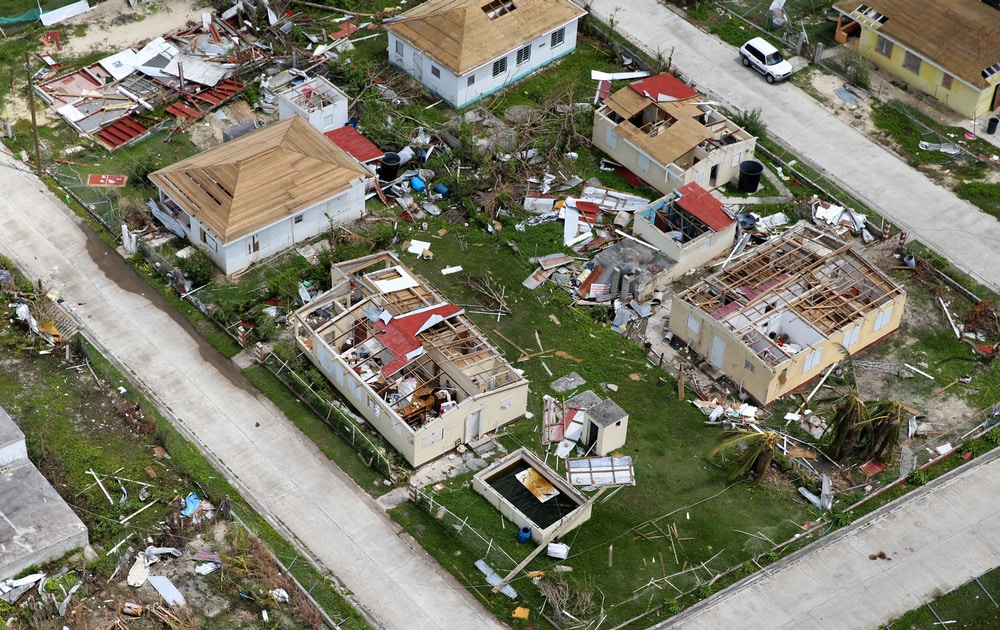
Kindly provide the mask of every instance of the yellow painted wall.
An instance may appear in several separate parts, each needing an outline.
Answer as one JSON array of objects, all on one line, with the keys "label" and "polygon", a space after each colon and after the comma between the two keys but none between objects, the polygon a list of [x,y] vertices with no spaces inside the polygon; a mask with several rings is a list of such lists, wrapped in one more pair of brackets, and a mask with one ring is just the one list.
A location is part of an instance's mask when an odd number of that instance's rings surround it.
[{"label": "yellow painted wall", "polygon": [[875,49],[879,34],[869,28],[862,28],[857,46],[858,52],[879,67],[919,90],[930,95],[955,111],[971,119],[989,112],[994,88],[990,87],[982,91],[974,89],[954,78],[950,90],[941,84],[946,73],[927,61],[922,61],[919,74],[914,73],[903,66],[907,51],[903,47],[894,44],[891,57],[887,57]]}]

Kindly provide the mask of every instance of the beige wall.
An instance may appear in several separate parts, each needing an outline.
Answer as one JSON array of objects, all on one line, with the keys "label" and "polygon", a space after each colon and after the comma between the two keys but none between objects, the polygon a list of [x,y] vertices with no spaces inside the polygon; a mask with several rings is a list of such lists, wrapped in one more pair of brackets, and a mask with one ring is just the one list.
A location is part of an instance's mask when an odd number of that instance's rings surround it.
[{"label": "beige wall", "polygon": [[[728,326],[674,295],[671,306],[670,331],[689,345],[693,351],[712,364],[713,348],[724,347],[719,365],[714,365],[757,401],[766,404],[796,389],[819,375],[827,368],[843,359],[841,348],[844,344],[846,335],[852,335],[856,326],[860,326],[856,341],[847,348],[852,355],[894,331],[898,328],[905,304],[905,295],[901,295],[894,301],[842,330],[788,358],[772,368],[750,348],[744,344]],[[819,359],[809,370],[804,369],[812,352],[821,352]],[[696,331],[691,328],[694,319]]]},{"label": "beige wall", "polygon": [[[710,190],[723,185],[739,176],[739,162],[753,159],[757,139],[752,137],[717,149],[706,154],[701,149],[695,148],[677,160],[673,169],[650,158],[648,162],[641,160],[642,152],[614,132],[615,123],[599,110],[595,114],[592,138],[593,144],[615,161],[627,168],[662,193],[669,194],[683,185],[696,181],[703,187]],[[715,181],[711,181],[711,169],[718,165]],[[614,146],[609,143],[609,133],[615,137]],[[701,158],[695,165],[689,166],[696,157]]]}]

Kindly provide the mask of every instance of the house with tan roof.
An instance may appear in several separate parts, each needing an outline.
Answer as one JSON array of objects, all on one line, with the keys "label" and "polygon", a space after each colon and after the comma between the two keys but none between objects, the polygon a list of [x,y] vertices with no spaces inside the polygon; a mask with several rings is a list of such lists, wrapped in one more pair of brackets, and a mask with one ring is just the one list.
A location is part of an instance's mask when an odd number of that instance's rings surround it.
[{"label": "house with tan roof", "polygon": [[390,62],[414,77],[427,89],[456,108],[464,107],[516,81],[537,69],[573,51],[575,47],[579,20],[587,12],[568,0],[428,0],[385,24],[389,34],[388,51]]},{"label": "house with tan roof", "polygon": [[725,184],[738,176],[741,162],[753,159],[757,139],[720,113],[694,90],[670,74],[664,73],[633,82],[610,95],[595,113],[592,137],[592,142],[613,160],[631,171],[661,193],[668,194],[684,185],[694,182],[709,190]]},{"label": "house with tan roof", "polygon": [[482,437],[525,415],[529,382],[508,362],[459,306],[451,303],[431,285],[411,271],[390,251],[336,264],[331,269],[331,289],[303,306],[290,317],[296,341],[306,356],[366,421],[415,467],[449,453],[464,443],[475,446]]},{"label": "house with tan roof", "polygon": [[919,90],[930,95],[951,109],[970,119],[981,116],[1000,107],[1000,11],[979,0],[908,0],[904,2],[892,0],[844,0],[833,6],[840,14],[836,31],[837,42],[852,44],[859,53],[880,68]]},{"label": "house with tan roof", "polygon": [[216,265],[228,275],[330,229],[331,225],[357,219],[363,213],[366,182],[373,176],[356,159],[332,142],[302,117],[292,116],[285,120],[263,128],[154,172],[149,176],[159,189],[158,217],[211,256]]}]

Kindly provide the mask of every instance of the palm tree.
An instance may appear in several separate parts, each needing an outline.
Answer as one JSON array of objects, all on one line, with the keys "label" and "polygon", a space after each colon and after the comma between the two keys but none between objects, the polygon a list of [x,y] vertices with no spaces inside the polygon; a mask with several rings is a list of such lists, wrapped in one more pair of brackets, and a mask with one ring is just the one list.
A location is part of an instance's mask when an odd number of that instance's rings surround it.
[{"label": "palm tree", "polygon": [[707,454],[710,459],[718,457],[720,461],[724,462],[738,457],[739,463],[729,478],[735,479],[749,472],[753,475],[755,485],[761,482],[772,461],[774,448],[781,442],[781,435],[772,430],[760,431],[736,430],[724,431],[720,439],[720,443]]},{"label": "palm tree", "polygon": [[860,397],[858,390],[855,386],[844,396],[839,397],[834,406],[834,412],[829,423],[831,434],[830,443],[830,455],[837,460],[854,455],[865,461],[882,458],[887,452],[890,456],[898,443],[900,426],[904,410],[902,404],[897,401],[885,400],[866,403]]}]

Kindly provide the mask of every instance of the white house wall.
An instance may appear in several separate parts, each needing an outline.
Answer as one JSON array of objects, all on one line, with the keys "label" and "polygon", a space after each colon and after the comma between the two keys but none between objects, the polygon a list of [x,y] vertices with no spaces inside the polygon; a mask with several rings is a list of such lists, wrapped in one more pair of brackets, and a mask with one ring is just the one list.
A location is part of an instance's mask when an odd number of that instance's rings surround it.
[{"label": "white house wall", "polygon": [[[388,52],[390,62],[417,79],[424,87],[456,108],[462,108],[487,96],[531,73],[535,70],[573,51],[577,41],[578,19],[564,25],[565,35],[562,43],[553,49],[550,45],[552,32],[547,33],[526,44],[519,45],[506,54],[506,72],[493,76],[494,63],[504,57],[499,57],[480,67],[463,75],[457,76],[407,42],[398,38],[395,33],[389,32]],[[530,58],[523,64],[517,65],[517,51],[527,45],[531,46]]]},{"label": "white house wall", "polygon": [[193,215],[187,215],[189,225],[186,230],[189,241],[205,250],[211,257],[216,266],[228,275],[236,272],[250,264],[281,252],[296,244],[322,233],[333,225],[355,220],[360,217],[364,209],[364,182],[359,178],[345,191],[295,215],[286,217],[275,223],[244,237],[225,244]]}]

